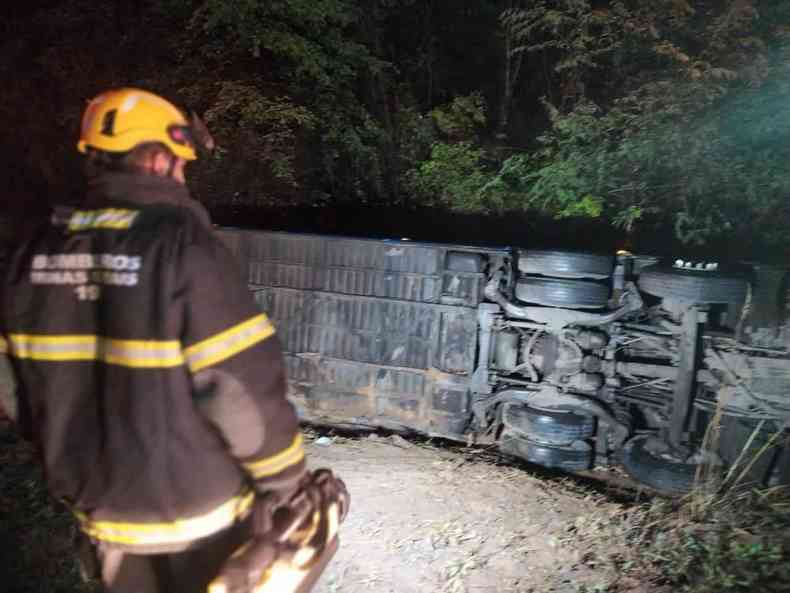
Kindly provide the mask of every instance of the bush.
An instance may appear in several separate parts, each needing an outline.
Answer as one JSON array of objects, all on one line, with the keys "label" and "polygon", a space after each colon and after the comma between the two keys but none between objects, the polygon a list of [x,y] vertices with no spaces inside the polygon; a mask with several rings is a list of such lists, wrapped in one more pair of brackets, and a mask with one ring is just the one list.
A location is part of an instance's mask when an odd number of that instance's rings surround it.
[{"label": "bush", "polygon": [[0,420],[0,542],[0,567],[3,591],[18,593],[90,593],[97,590],[81,581],[73,546],[77,530],[76,522],[69,511],[51,499],[44,485],[42,473],[35,459],[33,446],[22,441],[8,427],[7,423]]}]

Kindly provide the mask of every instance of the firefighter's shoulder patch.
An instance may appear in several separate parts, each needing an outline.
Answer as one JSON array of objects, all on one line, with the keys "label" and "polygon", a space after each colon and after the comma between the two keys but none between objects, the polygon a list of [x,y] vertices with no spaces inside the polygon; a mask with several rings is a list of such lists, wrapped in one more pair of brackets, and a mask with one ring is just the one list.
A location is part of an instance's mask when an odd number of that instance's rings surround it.
[{"label": "firefighter's shoulder patch", "polygon": [[72,213],[67,226],[68,230],[72,232],[101,229],[112,230],[124,230],[128,229],[132,226],[139,215],[139,211],[130,209],[120,208],[104,208],[106,209],[86,210],[77,210]]}]

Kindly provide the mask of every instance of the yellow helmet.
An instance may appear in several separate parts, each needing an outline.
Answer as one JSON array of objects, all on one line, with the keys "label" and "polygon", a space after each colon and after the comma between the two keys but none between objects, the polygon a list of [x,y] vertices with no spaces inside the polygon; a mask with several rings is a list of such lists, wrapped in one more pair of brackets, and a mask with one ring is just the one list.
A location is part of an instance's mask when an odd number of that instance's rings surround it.
[{"label": "yellow helmet", "polygon": [[121,88],[107,91],[94,98],[88,105],[82,118],[80,138],[76,148],[82,153],[86,153],[89,148],[110,152],[126,152],[143,143],[156,142],[164,144],[177,156],[186,160],[196,160],[195,140],[192,127],[183,113],[168,101],[152,93],[134,88]]}]

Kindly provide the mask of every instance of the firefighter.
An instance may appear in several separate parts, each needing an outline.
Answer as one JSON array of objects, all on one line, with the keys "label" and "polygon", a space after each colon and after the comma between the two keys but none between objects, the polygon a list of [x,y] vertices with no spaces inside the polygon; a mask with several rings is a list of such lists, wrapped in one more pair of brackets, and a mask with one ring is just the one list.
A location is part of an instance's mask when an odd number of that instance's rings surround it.
[{"label": "firefighter", "polygon": [[85,157],[88,183],[84,201],[78,208],[56,207],[50,220],[40,223],[11,254],[2,292],[0,349],[8,355],[16,382],[15,397],[1,400],[21,431],[38,446],[50,491],[72,510],[84,535],[83,566],[95,561],[95,574],[109,593],[203,591],[231,552],[249,536],[249,517],[257,493],[293,493],[305,476],[305,454],[295,411],[287,400],[283,358],[273,324],[257,307],[228,251],[213,234],[206,210],[187,193],[184,166],[213,143],[205,127],[161,97],[137,88],[106,91],[87,104],[77,148]]}]

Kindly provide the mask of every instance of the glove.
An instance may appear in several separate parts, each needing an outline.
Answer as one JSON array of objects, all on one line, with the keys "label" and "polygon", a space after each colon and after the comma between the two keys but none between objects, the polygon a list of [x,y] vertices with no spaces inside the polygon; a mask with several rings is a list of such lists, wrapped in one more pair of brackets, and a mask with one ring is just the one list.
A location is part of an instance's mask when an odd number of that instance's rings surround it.
[{"label": "glove", "polygon": [[225,564],[209,587],[208,593],[308,593],[336,552],[339,543],[337,532],[349,509],[350,498],[344,483],[328,470],[320,469],[306,475],[295,493],[287,497],[275,494],[262,495],[255,503],[252,519],[252,538],[238,549]]}]

